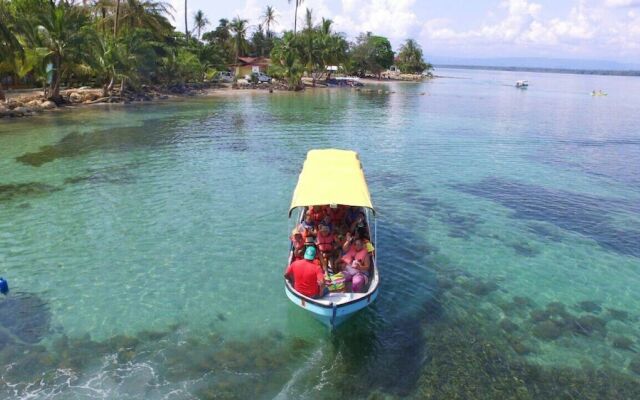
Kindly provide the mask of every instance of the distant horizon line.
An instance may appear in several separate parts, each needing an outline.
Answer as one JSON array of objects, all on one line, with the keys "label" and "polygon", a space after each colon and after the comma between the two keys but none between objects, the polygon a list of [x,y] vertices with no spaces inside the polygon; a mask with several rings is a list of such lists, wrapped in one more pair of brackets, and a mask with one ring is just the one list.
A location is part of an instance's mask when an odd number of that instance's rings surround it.
[{"label": "distant horizon line", "polygon": [[464,64],[449,64],[433,63],[434,68],[468,69],[477,70],[502,71],[540,72],[543,73],[562,73],[584,75],[622,76],[640,76],[640,70],[635,69],[625,70],[601,69],[593,69],[565,68],[543,67],[509,66],[468,65]]}]

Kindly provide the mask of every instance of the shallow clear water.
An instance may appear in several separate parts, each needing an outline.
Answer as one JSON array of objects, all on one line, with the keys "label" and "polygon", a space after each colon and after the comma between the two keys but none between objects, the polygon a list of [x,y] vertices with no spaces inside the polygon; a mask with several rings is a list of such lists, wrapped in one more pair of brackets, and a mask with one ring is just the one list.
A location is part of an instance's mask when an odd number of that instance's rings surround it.
[{"label": "shallow clear water", "polygon": [[[640,82],[637,78],[451,70],[439,70],[443,77],[423,84],[390,83],[371,93],[346,90],[310,90],[304,93],[248,93],[143,105],[84,108],[0,123],[0,274],[9,280],[12,293],[0,302],[0,398],[165,398],[332,398],[382,396],[414,397],[533,398],[638,398],[640,394],[640,123]],[[382,284],[378,301],[332,334],[285,298],[281,276],[287,253],[287,209],[306,150],[325,147],[349,148],[359,151],[379,216],[379,260]],[[523,91],[512,86],[517,79],[529,79],[531,86]],[[606,89],[608,97],[591,97],[592,89]]]}]

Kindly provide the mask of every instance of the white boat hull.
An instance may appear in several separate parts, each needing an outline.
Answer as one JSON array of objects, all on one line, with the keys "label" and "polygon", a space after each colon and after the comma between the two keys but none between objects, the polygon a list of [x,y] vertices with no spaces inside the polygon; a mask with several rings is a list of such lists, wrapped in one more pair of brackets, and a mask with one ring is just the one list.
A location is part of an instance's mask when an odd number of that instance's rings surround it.
[{"label": "white boat hull", "polygon": [[333,329],[345,321],[359,311],[365,308],[375,300],[378,293],[377,280],[376,278],[375,286],[372,284],[369,291],[365,293],[331,293],[321,299],[311,299],[296,292],[287,281],[285,285],[285,292],[288,298],[296,305],[308,311],[317,319],[324,324]]}]

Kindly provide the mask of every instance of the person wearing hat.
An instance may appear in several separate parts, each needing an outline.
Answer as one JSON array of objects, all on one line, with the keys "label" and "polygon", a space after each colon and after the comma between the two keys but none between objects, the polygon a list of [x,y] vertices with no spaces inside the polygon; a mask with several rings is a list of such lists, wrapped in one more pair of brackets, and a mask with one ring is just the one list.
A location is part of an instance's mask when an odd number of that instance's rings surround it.
[{"label": "person wearing hat", "polygon": [[312,298],[320,298],[327,294],[328,290],[324,284],[324,273],[320,265],[314,262],[316,251],[315,247],[307,247],[304,256],[302,260],[295,261],[288,266],[284,274],[285,278],[289,280],[293,279],[293,285],[295,290],[305,296]]}]

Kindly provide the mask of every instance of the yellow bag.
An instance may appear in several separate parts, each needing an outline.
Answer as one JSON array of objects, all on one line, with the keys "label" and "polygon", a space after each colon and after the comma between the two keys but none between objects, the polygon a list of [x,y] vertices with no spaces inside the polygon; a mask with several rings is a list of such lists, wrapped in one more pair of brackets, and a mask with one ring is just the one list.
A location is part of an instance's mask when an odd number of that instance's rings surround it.
[{"label": "yellow bag", "polygon": [[339,292],[344,291],[345,287],[345,276],[341,272],[331,275],[325,275],[325,283],[330,292]]}]

